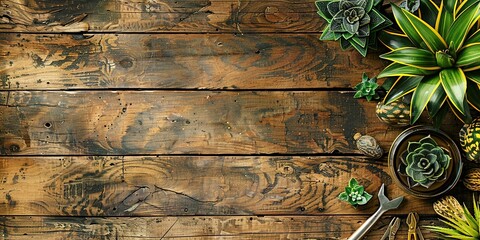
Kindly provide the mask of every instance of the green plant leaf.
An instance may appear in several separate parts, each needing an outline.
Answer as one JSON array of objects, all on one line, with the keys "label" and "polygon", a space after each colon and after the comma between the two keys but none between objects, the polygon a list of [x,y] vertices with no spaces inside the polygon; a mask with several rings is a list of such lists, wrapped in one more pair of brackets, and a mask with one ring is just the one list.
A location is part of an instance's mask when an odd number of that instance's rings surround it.
[{"label": "green plant leaf", "polygon": [[340,200],[344,201],[348,201],[348,194],[346,192],[342,192],[338,197]]},{"label": "green plant leaf", "polygon": [[464,41],[474,22],[478,21],[480,14],[480,5],[473,5],[463,11],[455,20],[452,24],[445,38],[446,42],[450,44],[450,48],[457,52],[462,46]]},{"label": "green plant leaf", "polygon": [[395,101],[400,98],[413,91],[417,86],[423,78],[423,76],[414,76],[412,77],[399,77],[390,89],[385,97],[384,102],[386,102],[386,104],[390,104],[390,103]]},{"label": "green plant leaf", "polygon": [[458,109],[460,113],[465,114],[464,104],[464,100],[466,92],[467,82],[466,78],[463,72],[460,68],[449,68],[447,69],[443,69],[440,73],[440,79],[443,87],[448,97],[457,110]]},{"label": "green plant leaf", "polygon": [[480,42],[480,29],[479,29],[476,31],[471,35],[470,36],[465,42],[464,45],[467,45]]},{"label": "green plant leaf", "polygon": [[470,105],[475,109],[480,112],[480,89],[479,85],[472,81],[467,81],[467,100]]},{"label": "green plant leaf", "polygon": [[476,84],[480,84],[480,70],[475,71],[467,72],[465,74],[468,79],[476,83]]},{"label": "green plant leaf", "polygon": [[436,75],[427,76],[422,79],[415,90],[413,94],[412,99],[410,106],[410,123],[412,124],[416,122],[434,94],[436,90],[441,84],[439,74],[434,74]]},{"label": "green plant leaf", "polygon": [[439,111],[433,117],[433,124],[435,128],[439,129],[442,123],[443,123],[443,119],[444,119],[448,112],[449,108],[448,104],[443,104]]},{"label": "green plant leaf", "polygon": [[472,44],[470,44],[465,46],[459,53],[457,58],[456,65],[459,67],[464,67],[468,66],[468,68],[473,68],[480,65],[480,42]]},{"label": "green plant leaf", "polygon": [[463,106],[465,110],[465,112],[464,113],[460,112],[455,106],[454,107],[451,101],[447,101],[454,114],[457,118],[458,119],[464,123],[471,123],[472,119],[468,102],[466,98],[465,98],[463,102]]},{"label": "green plant leaf", "polygon": [[352,187],[357,186],[358,185],[358,181],[354,178],[351,178],[349,181],[349,186]]},{"label": "green plant leaf", "polygon": [[457,7],[456,12],[455,16],[456,15],[457,16],[462,13],[465,9],[467,9],[471,6],[475,4],[478,4],[480,1],[480,0],[465,0]]},{"label": "green plant leaf", "polygon": [[[349,45],[354,47],[363,57],[366,57],[368,49],[368,43],[364,45],[367,45],[363,47],[355,42],[355,40],[354,42],[352,37],[351,39],[347,40],[346,40],[349,44]],[[368,41],[368,37],[366,40]]]},{"label": "green plant leaf", "polygon": [[392,11],[394,14],[395,19],[398,25],[401,29],[407,36],[415,46],[420,48],[422,47],[426,47],[421,37],[418,33],[417,31],[405,15],[402,9],[392,3],[391,5],[392,7]]},{"label": "green plant leaf", "polygon": [[448,11],[447,7],[442,0],[439,10],[435,25],[435,28],[440,35],[442,36],[446,36],[451,26],[454,21],[454,16],[453,12]]},{"label": "green plant leaf", "polygon": [[444,104],[447,98],[447,96],[444,89],[442,87],[438,87],[433,94],[430,99],[427,105],[427,109],[428,111],[430,116],[433,117],[435,116]]},{"label": "green plant leaf", "polygon": [[432,74],[438,71],[434,70],[428,70],[410,66],[407,66],[402,64],[396,63],[392,63],[383,70],[378,76],[378,78],[388,77],[395,76],[423,76]]},{"label": "green plant leaf", "polygon": [[440,68],[437,63],[435,56],[432,52],[423,49],[411,47],[402,48],[396,49],[388,53],[380,55],[380,58],[388,60],[405,65],[419,68],[429,70],[439,70]]},{"label": "green plant leaf", "polygon": [[326,0],[319,0],[315,2],[316,8],[317,6],[318,11],[317,13],[323,18],[329,22],[331,22],[328,20],[330,20],[334,17],[328,12],[327,5],[332,1]]},{"label": "green plant leaf", "polygon": [[421,19],[404,9],[402,9],[405,17],[410,21],[411,25],[422,39],[425,43],[430,51],[435,52],[442,50],[444,50],[448,47],[445,41],[439,33],[427,23]]},{"label": "green plant leaf", "polygon": [[439,7],[431,0],[421,0],[420,3],[421,1],[419,12],[419,17],[420,15],[422,19],[430,25],[430,26],[435,27],[436,17],[437,16],[439,11]]},{"label": "green plant leaf", "polygon": [[384,45],[391,50],[397,49],[398,48],[409,47],[413,47],[414,45],[409,39],[406,35],[389,31],[379,31],[378,37],[379,41]]}]

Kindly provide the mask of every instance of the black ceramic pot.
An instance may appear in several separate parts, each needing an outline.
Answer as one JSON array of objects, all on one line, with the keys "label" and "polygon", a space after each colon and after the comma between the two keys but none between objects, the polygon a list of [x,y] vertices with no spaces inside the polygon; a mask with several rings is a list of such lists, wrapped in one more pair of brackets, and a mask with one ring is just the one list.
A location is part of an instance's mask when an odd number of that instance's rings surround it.
[{"label": "black ceramic pot", "polygon": [[[411,195],[418,198],[431,198],[439,196],[450,190],[456,185],[460,178],[463,166],[459,149],[452,139],[443,132],[430,126],[414,126],[407,129],[397,136],[390,149],[388,157],[388,164],[392,179],[402,190]],[[412,186],[411,182],[405,174],[399,173],[400,165],[403,164],[401,158],[403,153],[404,155],[409,142],[416,142],[429,135],[437,142],[437,144],[441,147],[450,155],[451,159],[449,167],[446,169],[445,178],[432,184],[430,187],[426,188],[422,186]]]}]

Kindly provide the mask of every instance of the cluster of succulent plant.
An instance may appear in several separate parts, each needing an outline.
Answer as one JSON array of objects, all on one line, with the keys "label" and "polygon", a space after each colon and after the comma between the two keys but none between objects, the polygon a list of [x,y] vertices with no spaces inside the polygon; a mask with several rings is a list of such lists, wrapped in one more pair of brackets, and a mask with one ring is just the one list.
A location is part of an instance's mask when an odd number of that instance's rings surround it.
[{"label": "cluster of succulent plant", "polygon": [[471,121],[470,106],[479,111],[480,104],[480,35],[477,24],[480,17],[480,0],[442,0],[440,7],[432,1],[422,0],[420,10],[427,9],[418,16],[393,4],[392,9],[395,19],[401,31],[383,31],[379,36],[379,40],[392,51],[379,57],[393,62],[382,71],[377,78],[397,77],[396,81],[383,100],[388,103],[408,94],[412,94],[410,123],[415,123],[426,108],[431,117],[442,119],[449,108],[461,119],[466,122]]},{"label": "cluster of succulent plant", "polygon": [[400,164],[399,173],[403,174],[408,176],[409,184],[411,188],[418,186],[421,186],[425,188],[429,188],[435,182],[446,180],[446,171],[450,164],[451,157],[448,154],[446,150],[440,147],[432,137],[429,135],[424,137],[417,142],[409,142],[407,148],[403,154],[402,152],[401,158],[402,164]]},{"label": "cluster of succulent plant", "polygon": [[377,83],[377,79],[376,77],[372,78],[368,78],[368,76],[364,73],[363,73],[361,82],[355,86],[356,93],[353,98],[360,98],[365,97],[369,102],[373,99],[378,99],[380,98],[377,92],[377,88],[380,86]]},{"label": "cluster of succulent plant", "polygon": [[367,203],[372,197],[372,195],[366,192],[363,186],[359,185],[358,181],[354,178],[351,178],[349,182],[348,186],[345,187],[345,191],[341,193],[338,197],[340,200],[348,202],[350,204],[355,207],[359,205],[363,205]]},{"label": "cluster of succulent plant", "polygon": [[366,56],[368,48],[376,45],[376,33],[392,24],[392,22],[380,12],[377,8],[382,5],[383,0],[317,0],[316,5],[318,9],[318,14],[328,22],[327,26],[323,31],[320,40],[339,40],[343,50],[353,46],[361,55]]},{"label": "cluster of succulent plant", "polygon": [[449,227],[435,226],[426,226],[427,229],[440,235],[446,239],[473,239],[471,240],[480,239],[480,211],[478,202],[474,197],[473,202],[473,216],[465,205],[462,206],[453,196],[446,196],[440,200],[436,201],[433,206],[436,213],[447,220],[440,220]]}]

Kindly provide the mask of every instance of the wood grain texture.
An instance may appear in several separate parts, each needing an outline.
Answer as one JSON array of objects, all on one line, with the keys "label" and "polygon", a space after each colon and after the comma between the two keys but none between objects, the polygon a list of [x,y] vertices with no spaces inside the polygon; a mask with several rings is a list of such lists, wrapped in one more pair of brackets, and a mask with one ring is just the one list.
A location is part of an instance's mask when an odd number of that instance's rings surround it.
[{"label": "wood grain texture", "polygon": [[[123,91],[119,92],[105,91],[44,92],[40,91],[11,91],[0,93],[0,149],[2,154],[39,155],[119,155],[142,154],[272,154],[277,153],[300,154],[333,153],[360,153],[356,148],[353,138],[355,133],[368,134],[376,138],[384,149],[388,150],[393,140],[404,129],[388,127],[375,117],[375,103],[354,99],[352,92],[316,91],[261,91],[257,92],[245,91],[238,92],[186,91]],[[453,135],[457,133],[461,126],[452,123],[444,128]]]},{"label": "wood grain texture", "polygon": [[3,15],[0,19],[0,31],[29,32],[129,32],[212,32],[245,33],[256,32],[319,32],[323,27],[324,21],[317,15],[315,6],[313,1],[301,0],[280,0],[268,1],[236,0],[184,0],[180,1],[166,0],[141,1],[137,0],[61,1],[5,0],[0,3],[0,11]]},{"label": "wood grain texture", "polygon": [[[117,218],[113,217],[105,218],[41,217],[6,217],[0,218],[0,226],[3,231],[3,237],[7,239],[49,239],[53,240],[60,239],[186,239],[320,239],[330,240],[346,238],[363,223],[366,217],[356,216],[345,216],[341,217],[327,216],[303,217],[304,216],[246,217],[200,216],[196,217],[169,217]],[[385,217],[379,220],[372,230],[365,239],[380,239],[388,225],[391,217]],[[397,239],[406,239],[408,227],[403,216],[401,226],[397,234]],[[439,223],[438,219],[429,217],[419,222],[420,227]],[[426,230],[422,230],[425,239],[434,239],[436,235]]]},{"label": "wood grain texture", "polygon": [[82,35],[32,34],[0,34],[0,46],[9,46],[0,48],[0,89],[32,90],[45,89],[139,89],[143,88],[180,89],[235,89],[350,88],[359,83],[363,71],[372,76],[380,71],[386,65],[373,55],[364,58],[352,51],[342,51],[336,42],[321,42],[316,35],[297,35],[293,34],[275,35],[271,34],[263,35],[196,34],[192,35],[177,34],[173,35],[101,34],[86,37]]},{"label": "wood grain texture", "polygon": [[[309,157],[287,156],[264,157],[256,156],[128,156],[108,157],[97,156],[93,157],[0,157],[0,212],[4,215],[95,216],[168,216],[191,215],[309,215],[367,215],[377,211],[378,201],[376,196],[366,205],[356,209],[337,199],[351,177],[355,177],[365,188],[367,192],[376,195],[382,183],[386,184],[386,195],[392,198],[406,194],[392,183],[386,161],[372,161],[359,157]],[[405,214],[411,211],[416,211],[422,214],[434,214],[432,207],[433,200],[420,200],[407,195],[400,208],[389,214]],[[458,186],[453,193],[461,199],[471,199],[471,193],[465,190],[463,186]]]}]

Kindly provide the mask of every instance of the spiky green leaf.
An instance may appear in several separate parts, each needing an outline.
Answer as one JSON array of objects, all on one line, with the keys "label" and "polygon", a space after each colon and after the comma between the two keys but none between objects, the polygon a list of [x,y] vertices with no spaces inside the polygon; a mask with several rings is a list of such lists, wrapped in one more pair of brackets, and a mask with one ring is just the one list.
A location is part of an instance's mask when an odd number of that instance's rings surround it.
[{"label": "spiky green leaf", "polygon": [[405,65],[424,69],[429,70],[439,70],[440,68],[437,63],[435,56],[432,52],[423,49],[411,47],[407,47],[396,49],[386,54],[380,55],[380,58],[388,60]]},{"label": "spiky green leaf", "polygon": [[466,92],[467,82],[466,78],[463,72],[460,68],[450,68],[444,69],[440,72],[440,77],[442,85],[448,97],[452,103],[459,112],[463,114],[465,113],[464,100]]},{"label": "spiky green leaf", "polygon": [[402,30],[416,47],[426,47],[421,37],[418,33],[417,31],[405,15],[402,9],[395,5],[396,4],[391,4],[393,13],[394,13],[395,19],[397,23]]},{"label": "spiky green leaf", "polygon": [[462,46],[464,41],[474,22],[478,21],[480,14],[480,5],[473,5],[463,11],[455,20],[451,26],[445,38],[446,42],[450,44],[450,48],[452,48],[456,53]]},{"label": "spiky green leaf", "polygon": [[448,47],[445,41],[439,33],[427,23],[418,17],[404,9],[402,9],[405,17],[410,21],[411,25],[422,39],[427,46],[430,51],[435,52],[442,50],[444,50]]},{"label": "spiky green leaf", "polygon": [[330,22],[329,19],[330,21],[333,17],[329,12],[327,6],[331,1],[329,0],[319,0],[315,2],[316,8],[317,6],[318,11],[317,13],[323,18],[329,22]]},{"label": "spiky green leaf", "polygon": [[446,100],[447,96],[444,89],[442,87],[438,87],[433,94],[430,99],[427,105],[427,109],[429,113],[430,116],[434,117],[438,112],[444,104],[445,100]]},{"label": "spiky green leaf", "polygon": [[471,35],[470,36],[465,42],[464,45],[467,45],[480,42],[480,29],[479,29]]},{"label": "spiky green leaf", "polygon": [[430,26],[435,27],[436,17],[437,16],[439,11],[439,7],[431,0],[421,0],[420,3],[421,1],[419,12],[419,14],[423,20],[429,24]]},{"label": "spiky green leaf", "polygon": [[383,70],[378,76],[378,78],[388,77],[395,76],[423,76],[432,74],[436,72],[436,70],[428,70],[410,66],[407,66],[402,64],[396,63],[392,63]]},{"label": "spiky green leaf", "polygon": [[413,77],[399,77],[390,89],[385,97],[384,101],[388,104],[400,98],[413,91],[417,86],[423,78],[422,76],[415,76]]},{"label": "spiky green leaf", "polygon": [[441,84],[439,75],[435,73],[434,75],[428,76],[423,78],[418,85],[413,94],[412,99],[410,106],[410,123],[412,124],[416,122],[434,94],[436,90]]},{"label": "spiky green leaf", "polygon": [[379,41],[384,45],[391,50],[404,47],[413,47],[414,45],[409,39],[406,35],[402,34],[384,30],[379,32],[378,37]]},{"label": "spiky green leaf", "polygon": [[472,81],[467,81],[467,100],[468,102],[472,107],[478,111],[480,111],[480,86]]},{"label": "spiky green leaf", "polygon": [[436,20],[435,27],[438,33],[442,36],[446,36],[454,20],[454,16],[453,12],[448,11],[448,7],[444,4],[443,0],[440,6],[438,15]]},{"label": "spiky green leaf", "polygon": [[471,68],[480,65],[480,42],[468,45],[466,45],[459,53],[457,59],[456,65],[460,67],[463,67],[468,66],[468,68]]}]

